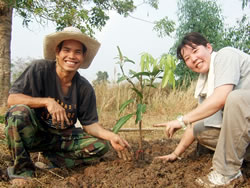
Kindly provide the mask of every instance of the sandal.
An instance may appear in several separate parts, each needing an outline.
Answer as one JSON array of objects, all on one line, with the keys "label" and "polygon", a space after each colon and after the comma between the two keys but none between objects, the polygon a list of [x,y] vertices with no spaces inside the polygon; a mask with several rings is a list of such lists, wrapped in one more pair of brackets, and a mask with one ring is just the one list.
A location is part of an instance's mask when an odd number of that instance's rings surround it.
[{"label": "sandal", "polygon": [[10,167],[8,167],[7,170],[7,174],[10,180],[11,179],[23,179],[27,180],[28,178],[28,177],[20,175],[18,175],[14,174],[14,167],[12,166]]}]

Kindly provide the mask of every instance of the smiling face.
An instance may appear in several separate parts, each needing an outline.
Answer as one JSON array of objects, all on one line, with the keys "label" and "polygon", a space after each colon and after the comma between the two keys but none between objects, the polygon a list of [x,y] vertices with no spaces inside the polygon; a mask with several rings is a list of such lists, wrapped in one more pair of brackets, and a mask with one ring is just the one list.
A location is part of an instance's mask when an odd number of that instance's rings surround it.
[{"label": "smiling face", "polygon": [[57,67],[57,71],[62,72],[75,73],[80,67],[84,62],[84,60],[85,54],[83,49],[83,45],[81,42],[73,40],[64,40],[61,47],[57,47],[56,51]]},{"label": "smiling face", "polygon": [[183,58],[183,59],[188,67],[189,68],[193,71],[199,73],[207,73],[209,70],[210,63],[211,59],[212,47],[208,42],[206,46],[202,45],[197,45],[193,44],[192,46],[188,45],[185,45],[181,50],[181,54]]}]

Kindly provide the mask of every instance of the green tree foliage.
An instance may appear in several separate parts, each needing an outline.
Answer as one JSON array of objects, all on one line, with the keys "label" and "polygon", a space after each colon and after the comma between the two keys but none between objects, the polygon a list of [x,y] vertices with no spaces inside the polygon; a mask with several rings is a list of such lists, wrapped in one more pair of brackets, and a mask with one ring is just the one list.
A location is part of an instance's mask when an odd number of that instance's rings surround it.
[{"label": "green tree foliage", "polygon": [[225,29],[225,33],[223,42],[224,46],[231,46],[239,49],[245,52],[246,53],[250,54],[250,25],[249,18],[247,15],[243,15],[243,17],[239,20],[237,22],[236,26],[230,27],[227,29]]},{"label": "green tree foliage", "polygon": [[149,4],[156,9],[158,9],[159,0],[143,0],[143,2],[145,2]]},{"label": "green tree foliage", "polygon": [[215,0],[179,0],[178,3],[178,13],[177,11],[178,16],[179,26],[176,31],[176,35],[179,40],[177,40],[174,46],[176,50],[176,48],[182,38],[186,33],[194,31],[202,34],[207,37],[210,42],[215,50],[220,49],[220,41],[222,40],[224,25],[223,23],[224,19],[222,15],[222,10],[217,4]]},{"label": "green tree foliage", "polygon": [[247,6],[249,2],[249,0],[242,0],[242,8],[243,10],[246,6],[247,8]]},{"label": "green tree foliage", "polygon": [[109,76],[107,72],[105,71],[101,72],[103,71],[99,71],[96,73],[97,79],[93,81],[93,84],[108,83],[108,78]]},{"label": "green tree foliage", "polygon": [[[176,50],[178,45],[183,37],[186,33],[195,31],[200,33],[207,37],[207,38],[213,46],[214,50],[221,48],[222,43],[221,43],[223,35],[223,30],[224,26],[223,23],[223,18],[221,12],[221,8],[217,5],[215,0],[179,0],[178,3],[178,12],[177,10],[179,25],[176,31],[176,41],[172,48],[171,48],[169,53],[176,54]],[[189,84],[191,80],[198,78],[198,74],[193,72],[186,67],[185,63],[181,61],[177,66],[175,73],[178,78],[177,85],[181,85],[184,83]]]},{"label": "green tree foliage", "polygon": [[155,21],[154,23],[155,25],[153,29],[154,30],[157,32],[159,37],[171,36],[170,35],[173,31],[174,33],[175,27],[175,22],[171,20],[168,19],[168,17],[165,17],[159,20],[160,21]]},{"label": "green tree foliage", "polygon": [[121,15],[127,16],[130,12],[134,11],[136,7],[134,5],[132,0],[126,0],[122,1],[118,0],[24,0],[4,0],[11,6],[15,9],[17,14],[23,18],[23,24],[27,26],[32,21],[35,19],[39,24],[45,24],[49,21],[56,23],[58,31],[67,26],[74,26],[80,28],[84,32],[89,35],[93,36],[95,29],[100,30],[106,23],[109,18],[107,11],[114,10]]}]

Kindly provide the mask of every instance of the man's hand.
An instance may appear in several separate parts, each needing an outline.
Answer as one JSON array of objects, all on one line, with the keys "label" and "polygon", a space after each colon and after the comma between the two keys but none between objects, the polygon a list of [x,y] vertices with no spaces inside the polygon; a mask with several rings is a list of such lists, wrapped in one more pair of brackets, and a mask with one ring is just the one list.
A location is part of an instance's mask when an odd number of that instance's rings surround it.
[{"label": "man's hand", "polygon": [[70,124],[70,123],[67,117],[65,109],[53,99],[52,98],[48,98],[47,107],[48,112],[51,114],[52,118],[52,123],[54,126],[55,124],[58,129],[60,124],[61,126],[62,130],[63,129],[65,128],[64,123],[66,122],[69,126]]},{"label": "man's hand", "polygon": [[98,123],[93,123],[93,124],[86,126],[84,126],[85,131],[89,134],[93,136],[107,140],[111,143],[112,147],[117,151],[119,158],[123,158],[125,160],[131,160],[133,155],[129,148],[131,148],[127,141],[111,131],[105,129]]},{"label": "man's hand", "polygon": [[110,141],[111,144],[113,148],[117,151],[119,159],[120,158],[121,158],[126,161],[128,160],[132,160],[133,153],[130,150],[131,147],[130,146],[126,140],[117,135],[115,135]]},{"label": "man's hand", "polygon": [[166,127],[166,131],[165,129],[166,134],[169,138],[173,138],[172,137],[175,132],[181,128],[183,127],[181,126],[179,121],[178,120],[174,120],[166,123],[162,123],[153,125],[155,127]]},{"label": "man's hand", "polygon": [[129,148],[125,148],[121,151],[117,151],[118,155],[118,157],[126,161],[131,161],[133,157],[133,152],[128,149]]},{"label": "man's hand", "polygon": [[154,160],[158,160],[171,161],[175,161],[176,159],[180,159],[180,157],[178,157],[174,152],[168,155],[156,157],[155,156]]}]

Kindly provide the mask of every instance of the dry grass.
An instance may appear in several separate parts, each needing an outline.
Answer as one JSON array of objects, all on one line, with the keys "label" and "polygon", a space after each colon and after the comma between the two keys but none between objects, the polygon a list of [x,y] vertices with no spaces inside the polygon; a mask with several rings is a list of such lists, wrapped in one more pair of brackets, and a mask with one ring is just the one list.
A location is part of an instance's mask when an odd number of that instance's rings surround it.
[{"label": "dry grass", "polygon": [[[153,124],[167,121],[175,119],[179,114],[184,114],[191,110],[197,105],[197,101],[194,96],[195,83],[192,83],[190,87],[186,90],[182,89],[177,89],[175,90],[167,88],[151,88],[145,92],[147,107],[146,113],[142,116],[143,122],[143,128],[151,128]],[[94,86],[97,102],[97,106],[99,117],[100,123],[106,128],[112,128],[120,117],[124,115],[135,111],[136,107],[135,104],[129,106],[120,116],[119,111],[120,105],[129,99],[135,98],[135,94],[130,88],[130,84],[115,84],[117,83],[108,84],[102,83],[104,84],[98,84]],[[132,117],[124,126],[124,128],[135,128],[135,117]],[[6,111],[6,109],[2,109],[1,113],[2,117]]]},{"label": "dry grass", "polygon": [[[180,89],[173,90],[164,88],[152,88],[144,93],[148,96],[146,101],[147,105],[147,110],[143,117],[144,128],[151,127],[153,124],[175,119],[177,115],[186,113],[192,109],[197,106],[197,101],[194,96],[195,83],[192,83],[190,87],[186,90]],[[108,85],[106,84],[100,84],[95,86],[96,95],[97,99],[97,104],[100,121],[105,127],[109,128],[113,127],[116,122],[119,118],[119,108],[122,103],[129,99],[134,97],[133,93],[128,84],[119,85],[117,84]],[[123,127],[135,127],[134,123],[134,119],[130,119]],[[131,105],[122,115],[135,111],[135,105]]]}]

